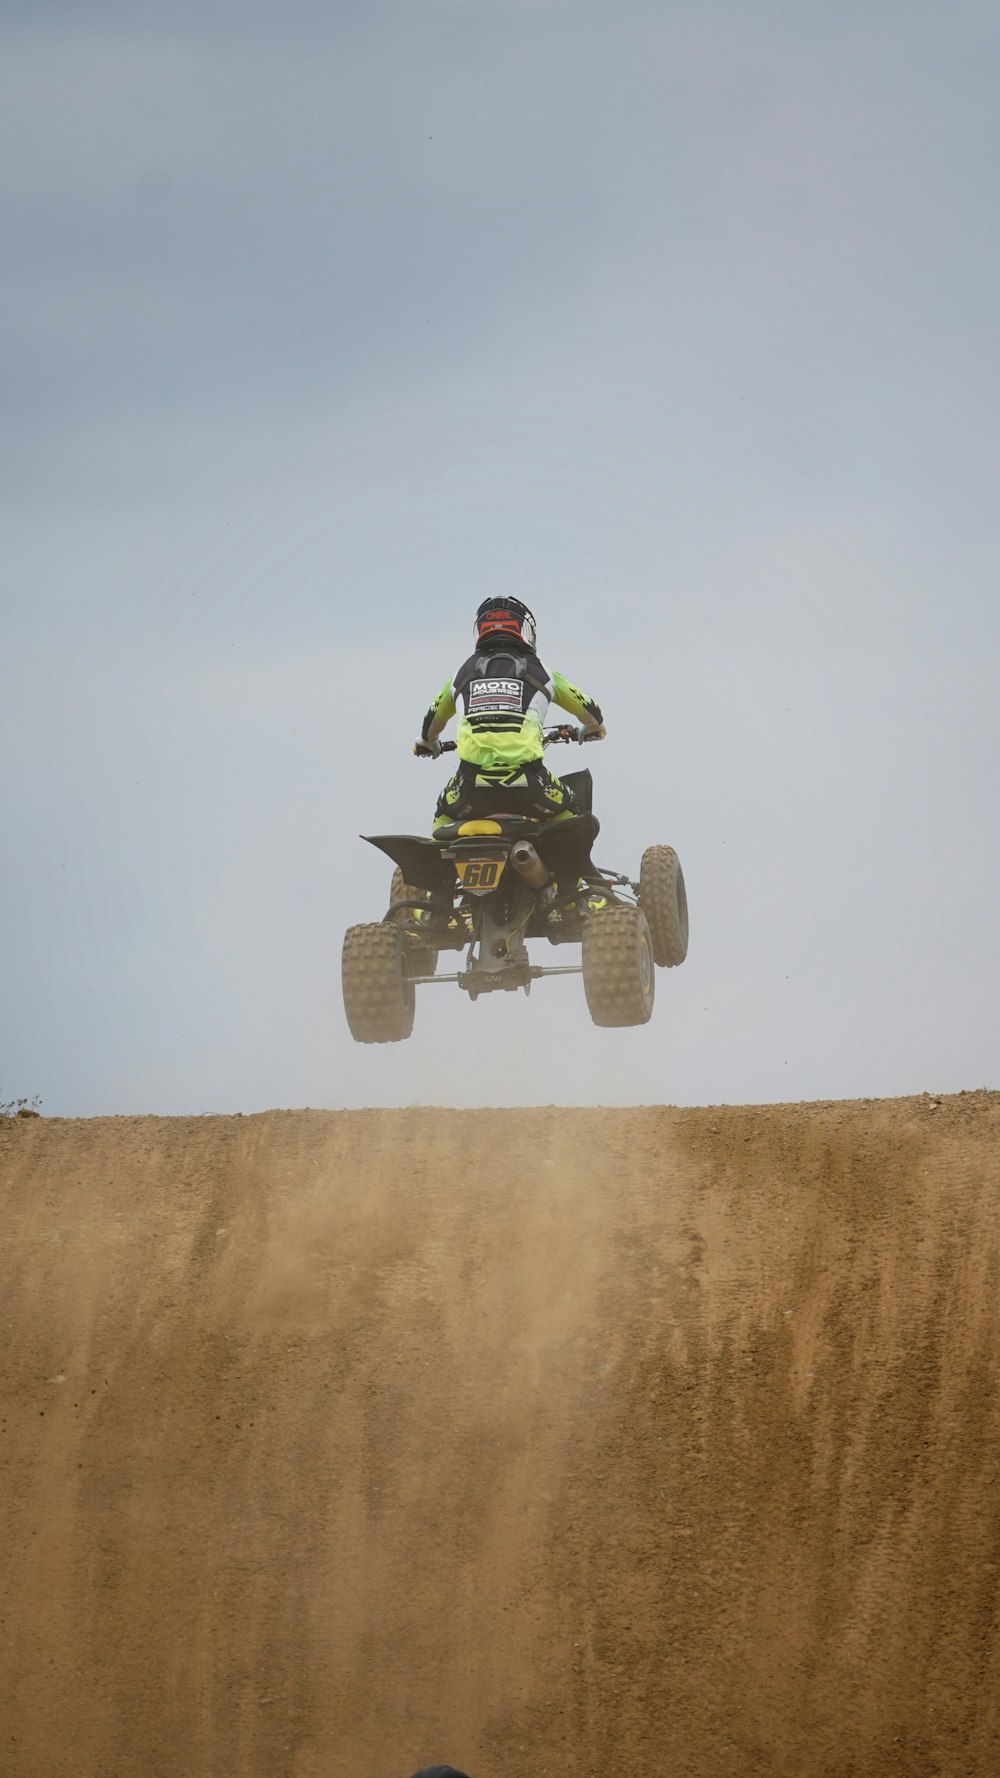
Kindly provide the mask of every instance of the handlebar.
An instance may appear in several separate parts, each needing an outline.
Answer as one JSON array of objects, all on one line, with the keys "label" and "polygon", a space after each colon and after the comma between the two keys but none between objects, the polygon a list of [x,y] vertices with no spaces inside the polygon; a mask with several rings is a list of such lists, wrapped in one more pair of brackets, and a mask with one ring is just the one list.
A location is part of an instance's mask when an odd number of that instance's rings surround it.
[{"label": "handlebar", "polygon": [[[599,730],[584,730],[575,725],[565,724],[544,731],[542,744],[546,747],[554,744],[571,743],[584,743],[598,738]],[[457,751],[457,744],[453,739],[439,742],[441,753]]]},{"label": "handlebar", "polygon": [[[564,743],[582,743],[591,739],[594,731],[585,731],[574,725],[566,724],[544,731],[543,742],[545,746]],[[440,742],[441,752],[455,751],[458,745],[453,739]]]},{"label": "handlebar", "polygon": [[548,745],[565,742],[585,743],[597,737],[598,730],[586,730],[574,725],[564,724],[544,732],[544,744]]}]

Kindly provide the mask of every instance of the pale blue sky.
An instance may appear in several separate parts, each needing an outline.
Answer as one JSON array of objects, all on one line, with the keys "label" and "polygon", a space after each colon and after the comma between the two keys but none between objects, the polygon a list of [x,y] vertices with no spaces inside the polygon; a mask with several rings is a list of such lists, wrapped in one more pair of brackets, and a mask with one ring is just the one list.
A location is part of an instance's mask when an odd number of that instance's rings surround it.
[{"label": "pale blue sky", "polygon": [[[588,4],[586,0],[410,0],[405,4],[8,6],[0,58],[0,211],[4,251],[0,449],[5,692],[1,708],[5,951],[0,1090],[40,1095],[50,1114],[425,1102],[734,1101],[901,1093],[999,1084],[997,895],[998,447],[1000,16],[988,5]],[[641,1032],[596,1032],[574,979],[471,1007],[456,991],[426,990],[410,1044],[369,1050],[350,1044],[338,999],[342,929],[383,912],[387,872],[357,832],[422,828],[445,772],[408,756],[422,710],[465,651],[475,604],[504,589],[536,607],[542,654],[602,700],[610,739],[592,753],[605,863],[636,871],[644,844],[676,844],[690,884],[693,945],[683,970],[661,974],[654,1023]]]}]

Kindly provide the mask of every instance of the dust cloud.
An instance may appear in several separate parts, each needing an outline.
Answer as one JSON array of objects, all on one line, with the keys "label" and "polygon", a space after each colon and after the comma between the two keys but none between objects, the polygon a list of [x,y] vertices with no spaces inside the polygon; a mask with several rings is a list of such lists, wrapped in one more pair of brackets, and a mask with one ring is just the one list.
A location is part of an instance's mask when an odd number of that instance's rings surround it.
[{"label": "dust cloud", "polygon": [[249,1118],[38,1120],[0,1127],[3,1355],[0,1769],[13,1778],[396,1778],[443,1758],[482,1778],[586,1778],[615,1768],[650,1778],[948,1778],[1000,1770],[1000,1095],[976,1092],[951,1098],[751,1108],[273,1113]]}]

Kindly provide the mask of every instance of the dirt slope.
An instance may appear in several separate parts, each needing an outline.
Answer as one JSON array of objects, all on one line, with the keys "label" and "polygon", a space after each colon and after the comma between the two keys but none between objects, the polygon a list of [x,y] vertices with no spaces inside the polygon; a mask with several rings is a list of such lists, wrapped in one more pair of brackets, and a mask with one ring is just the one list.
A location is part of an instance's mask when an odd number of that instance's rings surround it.
[{"label": "dirt slope", "polygon": [[950,1099],[687,1111],[290,1113],[243,1119],[31,1121],[0,1129],[0,1524],[0,1771],[7,1778],[402,1778],[425,1760],[448,1759],[481,1778],[631,1773],[643,1778],[986,1778],[1000,1768],[1000,1095],[977,1093]]}]

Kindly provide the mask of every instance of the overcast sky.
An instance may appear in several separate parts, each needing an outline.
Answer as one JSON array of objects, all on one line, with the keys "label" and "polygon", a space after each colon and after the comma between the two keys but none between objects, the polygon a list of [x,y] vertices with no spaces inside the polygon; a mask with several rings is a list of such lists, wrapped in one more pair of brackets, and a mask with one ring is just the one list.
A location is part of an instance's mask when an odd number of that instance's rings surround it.
[{"label": "overcast sky", "polygon": [[[50,1115],[430,1103],[742,1102],[1000,1087],[998,451],[1000,16],[993,1],[564,0],[7,1],[0,45],[2,661],[0,1098],[38,1094]],[[641,1031],[597,1031],[574,977],[470,1005],[457,989],[424,989],[409,1044],[355,1047],[343,1023],[338,972],[344,927],[384,912],[390,867],[358,833],[426,830],[447,762],[417,763],[409,749],[428,701],[463,658],[480,598],[513,592],[537,610],[540,654],[601,701],[610,736],[587,754],[603,826],[597,861],[636,873],[646,844],[676,845],[688,878],[693,938],[684,968],[659,974],[654,1021]]]}]

